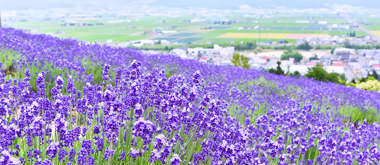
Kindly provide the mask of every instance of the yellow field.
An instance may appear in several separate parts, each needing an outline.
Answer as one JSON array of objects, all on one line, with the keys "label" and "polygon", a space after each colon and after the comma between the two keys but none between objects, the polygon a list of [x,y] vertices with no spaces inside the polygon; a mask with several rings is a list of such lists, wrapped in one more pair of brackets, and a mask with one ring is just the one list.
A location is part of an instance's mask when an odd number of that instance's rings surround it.
[{"label": "yellow field", "polygon": [[379,37],[380,37],[380,31],[371,31],[372,33]]},{"label": "yellow field", "polygon": [[228,33],[221,35],[216,38],[260,38],[258,37],[265,38],[276,39],[281,38],[285,38],[290,34],[286,33],[261,33],[261,36],[259,36],[259,33]]}]

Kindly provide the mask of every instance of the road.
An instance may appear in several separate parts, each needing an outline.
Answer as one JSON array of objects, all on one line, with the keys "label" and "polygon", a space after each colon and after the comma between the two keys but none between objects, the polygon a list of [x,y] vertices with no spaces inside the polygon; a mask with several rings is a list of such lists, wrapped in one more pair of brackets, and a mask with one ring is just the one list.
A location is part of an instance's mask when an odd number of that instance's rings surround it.
[{"label": "road", "polygon": [[344,69],[344,73],[346,77],[347,81],[345,82],[348,83],[352,81],[353,78],[354,80],[354,75],[352,69],[352,67],[351,67],[346,63],[343,64]]},{"label": "road", "polygon": [[380,37],[367,30],[361,26],[357,26],[360,27],[358,28],[365,32],[370,36],[371,36],[371,38],[375,40],[379,43],[380,41]]},{"label": "road", "polygon": [[363,31],[366,32],[370,37],[371,35],[371,39],[376,40],[379,44],[380,42],[380,37],[372,33],[371,31],[367,30],[361,26],[354,20],[350,18],[348,18],[350,17],[346,15],[345,18],[349,23],[354,25],[358,25],[358,28]]}]

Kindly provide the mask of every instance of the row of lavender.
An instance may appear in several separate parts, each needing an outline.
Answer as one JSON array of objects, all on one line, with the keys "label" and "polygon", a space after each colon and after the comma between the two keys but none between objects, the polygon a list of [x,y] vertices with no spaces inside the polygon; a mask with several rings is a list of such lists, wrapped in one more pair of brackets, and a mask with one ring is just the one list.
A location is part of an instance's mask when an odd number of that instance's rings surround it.
[{"label": "row of lavender", "polygon": [[[340,164],[370,164],[379,162],[378,140],[380,128],[376,123],[370,124],[365,122],[355,125],[347,123],[347,117],[341,115],[336,112],[345,107],[356,107],[364,111],[379,109],[379,94],[339,85],[314,81],[309,79],[278,76],[257,71],[233,67],[224,67],[204,64],[191,60],[185,60],[169,55],[143,55],[140,51],[127,49],[118,49],[97,45],[87,45],[75,40],[54,38],[46,35],[31,35],[9,28],[1,28],[0,33],[0,47],[21,56],[13,61],[18,71],[25,72],[25,79],[5,80],[2,73],[1,97],[1,162],[7,164],[149,164],[244,164],[267,164],[271,163],[284,164]],[[83,63],[88,60],[93,65],[102,67],[102,83],[94,84],[93,77],[99,75],[90,75],[85,71],[92,67]],[[55,77],[55,88],[46,87],[46,78],[51,69],[62,69],[62,75]],[[36,73],[30,73],[29,68],[37,68],[36,91],[31,91],[30,78]],[[85,83],[83,90],[76,90],[75,82]],[[175,74],[168,79],[167,73],[171,72]],[[52,94],[51,99],[46,93]]]}]

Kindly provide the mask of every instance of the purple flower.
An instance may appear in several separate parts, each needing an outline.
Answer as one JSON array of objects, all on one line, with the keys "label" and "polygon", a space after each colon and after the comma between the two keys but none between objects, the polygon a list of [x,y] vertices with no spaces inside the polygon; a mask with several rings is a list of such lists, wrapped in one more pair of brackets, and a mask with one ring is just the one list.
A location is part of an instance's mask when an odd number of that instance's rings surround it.
[{"label": "purple flower", "polygon": [[82,129],[82,136],[85,137],[86,135],[87,129],[88,128],[84,127]]},{"label": "purple flower", "polygon": [[95,159],[93,157],[89,156],[87,161],[87,165],[94,165],[95,163]]},{"label": "purple flower", "polygon": [[30,70],[26,69],[28,70],[25,70],[25,77],[30,77],[31,75]]},{"label": "purple flower", "polygon": [[122,152],[121,152],[120,156],[120,160],[123,161],[125,160],[125,157],[126,155],[124,151]]},{"label": "purple flower", "polygon": [[68,155],[67,151],[64,149],[62,148],[59,150],[58,157],[59,162],[64,162],[65,160],[66,155]]},{"label": "purple flower", "polygon": [[134,125],[132,129],[132,135],[140,137],[144,140],[144,144],[149,144],[154,133],[155,133],[156,129],[155,125],[153,125],[153,123],[147,120],[143,120],[145,119],[141,117],[134,123]]},{"label": "purple flower", "polygon": [[174,154],[170,161],[170,164],[173,165],[180,165],[181,160],[179,156],[177,155],[179,154]]},{"label": "purple flower", "polygon": [[246,126],[250,125],[250,119],[249,118],[245,118],[244,121],[244,123]]},{"label": "purple flower", "polygon": [[87,157],[87,153],[86,149],[83,149],[83,148],[78,152],[78,156],[77,161],[76,163],[81,165],[85,165]]},{"label": "purple flower", "polygon": [[55,165],[49,160],[47,159],[43,161],[42,164],[43,165]]},{"label": "purple flower", "polygon": [[103,149],[103,139],[98,139],[96,143],[95,144],[97,147],[97,151],[102,151]]},{"label": "purple flower", "polygon": [[169,146],[165,146],[162,152],[161,153],[160,158],[158,158],[162,161],[161,162],[165,164],[167,161],[167,157],[170,155],[171,151],[171,147]]},{"label": "purple flower", "polygon": [[135,106],[135,111],[136,119],[137,119],[141,117],[142,117],[142,116],[144,112],[144,110],[142,108],[141,104],[137,103]]},{"label": "purple flower", "polygon": [[62,89],[64,82],[63,78],[60,76],[58,76],[56,80],[56,85],[57,89]]},{"label": "purple flower", "polygon": [[51,142],[47,149],[46,148],[46,152],[47,156],[49,156],[51,159],[55,158],[56,155],[59,148],[59,142]]},{"label": "purple flower", "polygon": [[110,149],[107,147],[104,155],[104,159],[108,161],[109,159],[109,157],[113,156],[115,152],[115,151]]},{"label": "purple flower", "polygon": [[136,150],[136,149],[132,147],[131,149],[131,153],[130,151],[129,156],[133,158],[134,162],[136,159],[136,158],[142,156],[142,153],[143,151],[139,149]]},{"label": "purple flower", "polygon": [[76,154],[76,150],[74,149],[73,148],[70,152],[69,157],[69,161],[72,162],[73,162],[74,158]]},{"label": "purple flower", "polygon": [[100,130],[98,126],[95,126],[94,128],[94,132],[93,130],[94,134],[99,134],[100,132]]},{"label": "purple flower", "polygon": [[166,143],[166,137],[162,134],[160,134],[156,136],[155,139],[154,144],[153,142],[153,147],[158,150],[159,150],[168,143]]}]

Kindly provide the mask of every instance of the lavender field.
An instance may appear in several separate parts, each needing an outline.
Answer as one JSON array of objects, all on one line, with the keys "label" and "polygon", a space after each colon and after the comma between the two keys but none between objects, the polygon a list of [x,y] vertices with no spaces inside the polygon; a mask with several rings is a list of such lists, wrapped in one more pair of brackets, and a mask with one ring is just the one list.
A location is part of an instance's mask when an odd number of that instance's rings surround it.
[{"label": "lavender field", "polygon": [[255,70],[248,70],[236,67],[210,65],[165,54],[145,55],[138,50],[125,49],[96,45],[87,45],[80,41],[68,39],[61,39],[45,35],[32,35],[10,28],[0,28],[0,43],[2,67],[5,71],[0,74],[0,82],[1,164],[26,164],[59,165],[68,164],[92,165],[96,164],[121,165],[169,164],[173,165],[186,164],[224,165],[273,164],[304,164],[308,165],[321,164],[379,164],[380,160],[379,142],[380,138],[379,114],[380,104],[380,94],[332,83],[324,83],[301,77],[286,77]]}]

